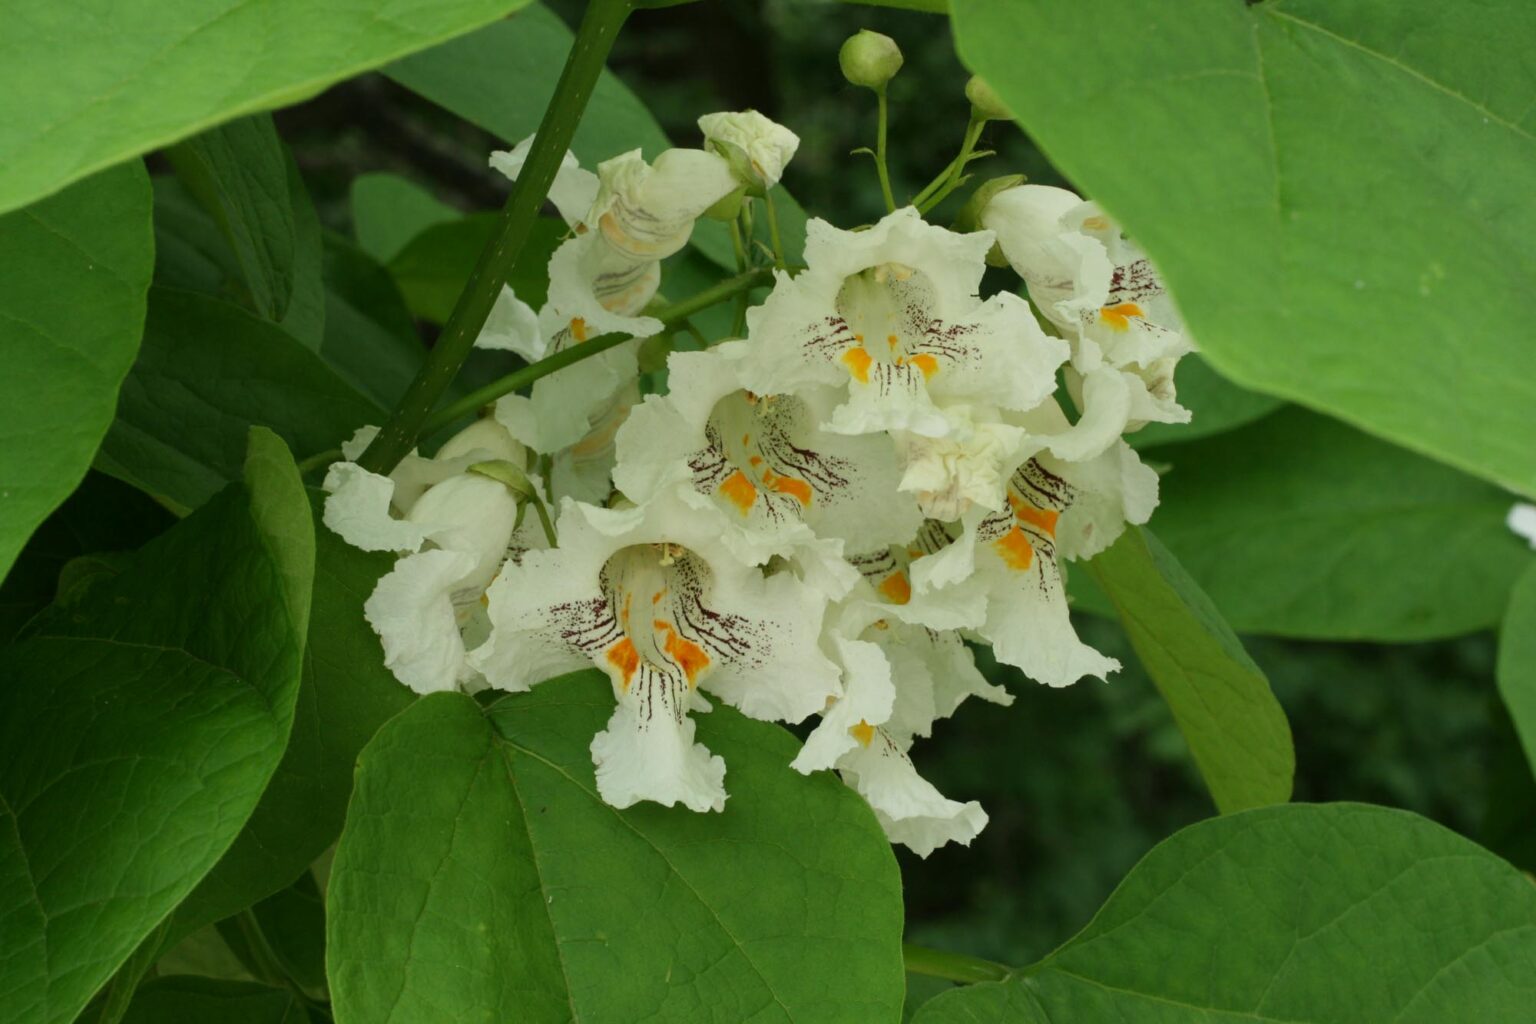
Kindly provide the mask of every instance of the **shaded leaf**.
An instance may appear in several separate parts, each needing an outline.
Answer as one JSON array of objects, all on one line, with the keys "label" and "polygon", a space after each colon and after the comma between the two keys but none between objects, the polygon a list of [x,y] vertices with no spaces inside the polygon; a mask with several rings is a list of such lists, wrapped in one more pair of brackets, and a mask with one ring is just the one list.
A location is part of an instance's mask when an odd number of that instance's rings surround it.
[{"label": "shaded leaf", "polygon": [[[143,167],[134,163],[103,173],[32,207],[0,216],[0,260],[7,269],[0,277],[0,363],[7,369],[0,381],[0,480],[4,481],[4,500],[0,502],[0,576],[4,575],[34,529],[73,491],[84,475],[112,419],[119,388],[139,346],[153,261],[149,185]],[[14,166],[14,154],[0,144],[7,156],[6,170]]]},{"label": "shaded leaf", "polygon": [[21,640],[0,653],[0,791],[0,978],[0,1018],[11,1024],[68,1022],[212,865],[242,827],[282,756],[293,718],[308,618],[314,552],[309,513],[294,462],[274,434],[252,430],[244,480],[136,553],[121,574],[94,585],[83,601],[38,618]]},{"label": "shaded leaf", "polygon": [[355,236],[359,247],[376,261],[387,263],[413,238],[431,225],[459,218],[461,212],[436,197],[424,187],[402,176],[385,172],[370,172],[354,177],[350,190],[350,208]]},{"label": "shaded leaf", "polygon": [[123,1024],[205,1024],[216,1021],[220,1024],[309,1024],[310,1018],[298,997],[290,991],[254,983],[175,975],[151,980],[141,987],[123,1020]]},{"label": "shaded leaf", "polygon": [[1536,565],[1531,565],[1514,586],[1500,632],[1500,643],[1496,675],[1498,688],[1530,765],[1536,770]]},{"label": "shaded leaf", "polygon": [[1207,597],[1149,531],[1131,526],[1113,546],[1092,560],[1088,566],[1115,607],[1140,660],[1170,708],[1218,808],[1225,813],[1287,801],[1291,794],[1295,758],[1289,724],[1264,675]]},{"label": "shaded leaf", "polygon": [[285,316],[293,292],[296,239],[295,214],[288,190],[286,153],[270,116],[261,114],[232,121],[197,135],[167,150],[181,183],[214,220],[232,250],[257,313],[277,322]]},{"label": "shaded leaf", "polygon": [[380,423],[384,411],[349,387],[316,355],[278,327],[239,308],[206,296],[157,286],[152,290],[143,348],[123,390],[117,419],[102,447],[98,468],[183,507],[195,508],[238,474],[244,434],[251,424],[267,425],[304,456],[333,448],[364,423]]},{"label": "shaded leaf", "polygon": [[[1404,641],[1447,637],[1490,627],[1498,623],[1515,578],[1536,559],[1503,525],[1510,499],[1495,487],[1302,409],[1287,409],[1238,430],[1205,440],[1153,450],[1146,457],[1171,467],[1162,480],[1162,501],[1151,522],[1158,535],[1237,631],[1314,638]],[[1104,610],[1103,602],[1081,591],[1085,606]]]},{"label": "shaded leaf", "polygon": [[358,754],[382,724],[410,703],[414,696],[384,667],[379,641],[363,616],[363,605],[377,581],[394,563],[390,554],[363,552],[345,543],[322,524],[323,494],[310,492],[315,542],[314,578],[308,643],[290,740],[268,786],[235,842],[177,911],[174,936],[184,935],[289,887],[340,835]]},{"label": "shaded leaf", "polygon": [[1181,359],[1177,369],[1177,392],[1179,402],[1192,412],[1191,422],[1181,424],[1150,423],[1125,437],[1127,442],[1138,449],[1195,440],[1236,429],[1279,409],[1285,403],[1281,399],[1245,389],[1224,379],[1197,353]]},{"label": "shaded leaf", "polygon": [[1008,981],[972,986],[939,996],[917,1013],[916,1024],[949,1024],[1121,1020],[1149,1024],[1268,1022],[1275,1024],[1354,1024],[1365,1021],[1428,1024],[1452,1020],[1515,1024],[1528,1019],[1536,967],[1536,887],[1499,858],[1436,824],[1409,813],[1365,805],[1335,804],[1265,808],[1208,821],[1186,828],[1152,850],[1128,875],[1089,925],[1061,948]]}]

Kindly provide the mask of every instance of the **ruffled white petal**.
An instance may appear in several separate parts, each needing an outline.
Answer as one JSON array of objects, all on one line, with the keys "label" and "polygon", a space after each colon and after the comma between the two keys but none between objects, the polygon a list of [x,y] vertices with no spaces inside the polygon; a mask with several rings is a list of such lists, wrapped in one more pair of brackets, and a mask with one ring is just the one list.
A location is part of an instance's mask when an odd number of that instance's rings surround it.
[{"label": "ruffled white petal", "polygon": [[364,616],[379,636],[385,652],[384,663],[401,682],[420,694],[453,689],[466,674],[464,648],[452,598],[463,580],[477,569],[477,558],[473,553],[444,549],[435,549],[402,557],[390,572],[383,576],[364,605]]},{"label": "ruffled white petal", "polygon": [[593,738],[590,748],[596,770],[597,791],[613,807],[624,808],[645,800],[668,806],[680,803],[696,812],[722,811],[726,798],[724,786],[725,762],[694,739],[696,725],[688,715],[690,700],[698,700],[680,673],[668,673],[648,668],[638,671],[632,684],[619,695],[617,705],[605,729]]},{"label": "ruffled white petal", "polygon": [[474,342],[476,348],[511,351],[531,364],[548,354],[548,345],[541,332],[538,313],[518,298],[509,286],[503,285],[484,326]]},{"label": "ruffled white petal", "polygon": [[988,817],[976,801],[962,803],[946,798],[918,774],[905,750],[886,732],[876,729],[868,744],[856,746],[839,764],[845,781],[868,801],[891,841],[906,845],[922,858],[949,841],[967,845],[985,826]]},{"label": "ruffled white petal", "polygon": [[891,716],[896,697],[889,664],[877,644],[833,635],[830,640],[843,674],[843,693],[823,714],[820,722],[807,738],[790,766],[804,774],[834,767],[843,756],[870,738],[874,726],[887,721]]},{"label": "ruffled white petal", "polygon": [[426,532],[420,525],[392,516],[391,509],[395,488],[394,480],[366,470],[352,462],[337,462],[329,467],[322,486],[327,495],[322,516],[323,523],[348,543],[364,551],[412,552],[418,550],[426,538]]},{"label": "ruffled white petal", "polygon": [[604,162],[597,167],[600,186],[587,222],[596,226],[609,246],[635,260],[661,260],[680,250],[688,241],[695,219],[738,187],[726,161],[714,153],[691,149],[673,149],[664,152],[649,166],[637,149]]},{"label": "ruffled white petal", "polygon": [[[598,178],[589,171],[582,169],[574,155],[567,151],[550,189],[548,197],[567,224],[574,227],[582,223],[592,205],[598,190]],[[515,182],[520,175],[532,146],[533,135],[521,140],[511,151],[496,151],[491,154],[490,166]]]},{"label": "ruffled white petal", "polygon": [[754,110],[737,112],[719,112],[703,115],[698,120],[698,125],[708,144],[723,152],[734,166],[739,164],[745,172],[745,183],[763,190],[771,189],[781,178],[785,167],[797,151],[800,140],[796,134]]}]

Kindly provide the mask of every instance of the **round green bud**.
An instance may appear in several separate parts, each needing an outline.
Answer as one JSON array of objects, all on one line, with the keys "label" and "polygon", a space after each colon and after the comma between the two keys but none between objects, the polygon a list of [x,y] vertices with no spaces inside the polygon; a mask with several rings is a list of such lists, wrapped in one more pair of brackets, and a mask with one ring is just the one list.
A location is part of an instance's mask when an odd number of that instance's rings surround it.
[{"label": "round green bud", "polygon": [[983,120],[1011,120],[1013,115],[990,85],[978,76],[973,75],[968,81],[965,88],[965,94],[972,106],[973,116]]},{"label": "round green bud", "polygon": [[903,63],[903,56],[895,41],[885,35],[865,29],[848,38],[839,50],[839,63],[844,77],[853,85],[880,90],[896,75]]}]

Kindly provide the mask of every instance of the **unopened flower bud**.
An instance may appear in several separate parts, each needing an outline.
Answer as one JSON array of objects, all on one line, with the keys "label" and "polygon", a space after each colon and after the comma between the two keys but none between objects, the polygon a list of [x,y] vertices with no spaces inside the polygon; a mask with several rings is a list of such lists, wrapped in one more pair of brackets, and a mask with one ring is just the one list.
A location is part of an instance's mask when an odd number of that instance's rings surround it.
[{"label": "unopened flower bud", "polygon": [[968,81],[965,88],[965,94],[972,106],[972,116],[984,120],[1011,120],[1013,115],[990,85],[979,76],[972,76]]},{"label": "unopened flower bud", "polygon": [[904,63],[902,53],[893,38],[865,29],[848,38],[839,50],[839,63],[844,77],[854,85],[881,91],[896,74]]}]

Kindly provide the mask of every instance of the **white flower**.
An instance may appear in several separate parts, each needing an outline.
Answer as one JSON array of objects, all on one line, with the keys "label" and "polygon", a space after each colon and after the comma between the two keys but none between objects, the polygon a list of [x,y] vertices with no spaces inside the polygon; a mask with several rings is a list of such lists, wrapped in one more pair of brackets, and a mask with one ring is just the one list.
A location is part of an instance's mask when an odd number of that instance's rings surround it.
[{"label": "white flower", "polygon": [[698,125],[706,140],[706,144],[724,155],[743,183],[758,191],[765,192],[775,186],[781,178],[785,167],[797,151],[800,140],[796,134],[754,110],[738,112],[720,112],[703,115],[698,120]]},{"label": "white flower", "polygon": [[977,294],[992,236],[985,232],[961,235],[924,223],[914,208],[894,212],[866,231],[847,233],[819,220],[810,221],[805,252],[808,269],[792,279],[782,273],[765,304],[748,313],[750,352],[744,363],[743,383],[759,394],[797,393],[814,384],[846,389],[847,400],[831,414],[829,430],[852,434],[897,430],[933,437],[944,437],[952,427],[939,406],[956,402],[1024,411],[1044,400],[1055,388],[1055,370],[1069,354],[1066,343],[1043,335],[1023,299],[1004,293],[982,302]]},{"label": "white flower", "polygon": [[517,519],[518,502],[504,484],[473,472],[451,477],[429,489],[411,509],[407,520],[422,524],[431,539],[427,550],[404,556],[380,580],[364,606],[365,616],[380,638],[385,653],[384,664],[405,684],[420,694],[449,689],[472,678],[460,629],[468,624],[507,553]]},{"label": "white flower", "polygon": [[1068,380],[1086,421],[1070,457],[1092,457],[1127,428],[1133,430],[1147,422],[1188,422],[1189,412],[1177,404],[1173,378],[1178,359],[1194,349],[1163,282],[1146,257],[1094,203],[1083,201],[1071,192],[1046,186],[1026,185],[999,192],[980,214],[981,223],[995,233],[1006,258],[1025,281],[1038,308],[1073,342],[1072,371]]},{"label": "white flower", "polygon": [[[526,458],[525,449],[493,420],[479,420],[447,442],[431,460],[410,452],[387,477],[373,473],[350,461],[332,463],[322,486],[328,495],[322,517],[324,524],[350,544],[364,551],[414,552],[434,537],[439,525],[429,519],[411,518],[407,515],[428,488],[466,471],[474,462],[501,459],[522,465]],[[341,447],[347,460],[357,460],[378,433],[378,427],[363,427]]]},{"label": "white flower", "polygon": [[669,149],[648,166],[637,149],[603,162],[598,169],[600,186],[587,219],[613,248],[636,260],[660,260],[680,250],[688,242],[695,220],[713,205],[738,187],[726,161],[716,154],[696,149]]},{"label": "white flower", "polygon": [[[569,226],[578,230],[584,230],[584,221],[593,204],[599,188],[598,176],[580,167],[574,155],[567,150],[549,191],[548,198]],[[521,173],[531,149],[535,136],[530,135],[517,144],[511,151],[494,151],[490,157],[490,166],[515,182]]]},{"label": "white flower", "polygon": [[1527,541],[1533,549],[1536,549],[1536,506],[1524,503],[1516,503],[1509,511],[1506,518],[1506,524],[1510,530]]},{"label": "white flower", "polygon": [[[923,520],[915,501],[898,493],[899,472],[891,443],[883,436],[848,437],[824,432],[819,426],[837,400],[834,389],[810,387],[797,394],[758,395],[741,388],[740,371],[749,343],[731,342],[705,352],[672,354],[669,364],[669,395],[653,396],[633,411],[618,436],[618,463],[613,477],[617,488],[639,504],[670,491],[691,507],[716,512],[722,539],[743,561],[757,564],[825,539],[845,541],[860,549],[908,540]],[[836,545],[832,558],[841,563],[841,545]]]},{"label": "white flower", "polygon": [[1134,452],[1122,443],[1086,463],[1066,463],[1043,454],[1029,460],[1008,480],[1008,509],[995,514],[973,509],[951,545],[916,559],[912,567],[914,590],[927,601],[949,600],[979,618],[969,624],[992,645],[999,660],[1017,667],[1039,682],[1054,686],[1067,686],[1088,674],[1103,677],[1120,665],[1081,643],[1070,622],[1060,559],[1089,557],[1111,544],[1127,522],[1145,523],[1156,503],[1157,475],[1139,462]]},{"label": "white flower", "polygon": [[1027,454],[1028,435],[1023,429],[997,420],[973,415],[974,410],[966,404],[954,404],[943,409],[951,428],[940,438],[902,431],[893,434],[903,466],[900,490],[915,494],[924,517],[945,521],[957,520],[975,504],[996,511],[1005,506],[1004,487],[1006,479]]},{"label": "white flower", "polygon": [[825,600],[787,573],[769,576],[740,562],[718,541],[716,519],[675,501],[657,500],[644,506],[610,510],[566,502],[560,520],[560,548],[526,554],[521,565],[506,568],[489,591],[492,638],[471,657],[493,686],[518,691],[559,673],[594,665],[610,676],[618,705],[607,727],[592,744],[600,795],[613,806],[626,807],[642,799],[715,811],[724,806],[723,763],[694,741],[694,727],[686,711],[708,707],[696,690],[704,689],[757,718],[795,722],[820,709],[839,691],[837,669],[817,648]]},{"label": "white flower", "polygon": [[[537,316],[538,338],[529,335],[530,310],[515,297],[504,291],[476,345],[511,349],[534,361],[601,335],[619,333],[639,339],[662,332],[662,322],[640,314],[655,293],[660,280],[660,260],[686,245],[697,216],[736,186],[722,157],[699,150],[670,149],[652,165],[646,165],[637,150],[599,165],[599,188],[584,222],[595,228],[563,242],[550,260],[548,301]],[[551,454],[578,442],[592,431],[638,374],[637,342],[627,342],[535,382],[530,396],[509,395],[498,402],[497,416],[514,437],[540,453]]]}]

